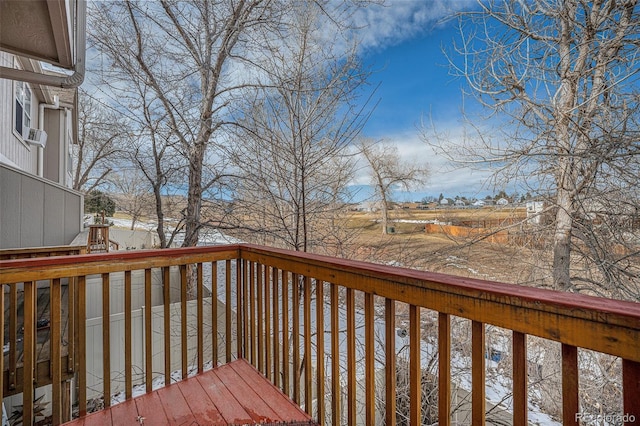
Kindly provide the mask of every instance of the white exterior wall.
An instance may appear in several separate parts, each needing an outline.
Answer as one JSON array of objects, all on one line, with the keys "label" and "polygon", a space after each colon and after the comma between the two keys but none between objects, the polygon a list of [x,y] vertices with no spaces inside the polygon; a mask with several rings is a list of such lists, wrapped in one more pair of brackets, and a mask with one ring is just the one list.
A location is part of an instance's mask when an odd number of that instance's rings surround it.
[{"label": "white exterior wall", "polygon": [[72,187],[72,176],[71,169],[70,148],[72,141],[71,131],[72,127],[71,112],[65,109],[55,110],[57,109],[44,109],[45,114],[44,127],[47,132],[48,136],[47,146],[44,150],[44,177],[66,187]]},{"label": "white exterior wall", "polygon": [[[15,81],[4,79],[0,79],[0,162],[10,165],[31,174],[37,174],[37,148],[24,142],[19,134],[14,130],[15,116],[15,99],[14,95],[15,91]],[[37,92],[32,85],[29,85],[32,91],[31,116],[31,123],[32,127],[37,127],[38,113],[38,103]],[[0,52],[0,64],[3,66],[12,67],[16,66],[13,55],[4,52]]]}]

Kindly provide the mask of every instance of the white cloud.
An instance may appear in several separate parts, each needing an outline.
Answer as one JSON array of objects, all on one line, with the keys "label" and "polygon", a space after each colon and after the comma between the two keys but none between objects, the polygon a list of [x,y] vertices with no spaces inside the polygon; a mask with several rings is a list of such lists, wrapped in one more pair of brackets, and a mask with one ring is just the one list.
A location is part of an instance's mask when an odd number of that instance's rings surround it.
[{"label": "white cloud", "polygon": [[[403,161],[424,165],[429,171],[430,175],[425,185],[407,193],[398,193],[395,198],[399,200],[419,200],[427,195],[437,196],[441,192],[448,196],[462,195],[470,198],[483,196],[494,191],[487,182],[491,174],[489,170],[476,168],[462,167],[451,162],[444,156],[438,153],[422,139],[418,130],[399,134],[391,134],[384,136],[385,140],[397,146],[400,157]],[[464,136],[460,125],[452,122],[447,132],[448,142],[454,145],[461,143]],[[359,170],[354,180],[354,185],[368,185],[370,180],[367,170],[361,160]]]},{"label": "white cloud", "polygon": [[362,42],[361,46],[365,49],[380,49],[397,44],[403,41],[414,37],[422,32],[435,28],[445,19],[450,16],[456,11],[470,7],[474,2],[470,0],[461,0],[457,1],[443,0],[422,1],[414,0],[392,0],[383,5],[370,5],[357,11],[353,17],[353,25],[358,28],[358,36]]}]

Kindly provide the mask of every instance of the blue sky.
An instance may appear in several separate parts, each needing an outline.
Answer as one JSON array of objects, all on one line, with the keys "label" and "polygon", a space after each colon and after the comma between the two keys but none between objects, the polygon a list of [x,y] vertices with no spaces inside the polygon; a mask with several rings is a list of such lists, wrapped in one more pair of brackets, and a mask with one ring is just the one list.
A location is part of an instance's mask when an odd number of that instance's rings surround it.
[{"label": "blue sky", "polygon": [[449,118],[459,114],[461,102],[460,81],[450,75],[441,46],[444,41],[450,40],[454,33],[449,25],[447,29],[434,30],[405,41],[400,44],[367,55],[362,59],[373,67],[372,83],[380,85],[375,97],[380,102],[364,131],[371,137],[383,136],[391,133],[401,133],[418,125],[422,114],[432,114],[435,119]]},{"label": "blue sky", "polygon": [[[361,60],[374,71],[370,81],[372,87],[380,85],[372,100],[378,104],[363,132],[363,136],[375,139],[384,139],[398,145],[401,157],[409,161],[417,161],[428,167],[431,176],[426,184],[410,193],[397,193],[395,200],[419,200],[428,195],[438,196],[441,192],[448,197],[463,195],[469,198],[481,197],[494,192],[493,188],[482,187],[487,173],[461,169],[450,171],[451,167],[442,157],[437,156],[421,138],[419,127],[422,118],[432,119],[438,131],[447,133],[455,138],[461,133],[462,81],[451,76],[443,48],[449,49],[457,33],[456,20],[446,18],[457,10],[466,9],[476,4],[476,0],[386,0],[386,6],[370,4],[356,12],[351,18],[358,29],[353,34],[361,40]],[[369,183],[369,178],[362,173],[355,180],[354,185],[365,185]],[[329,24],[325,30],[331,31]]]},{"label": "blue sky", "polygon": [[[421,140],[419,127],[422,119],[431,120],[439,132],[447,132],[455,137],[461,130],[463,97],[461,91],[464,81],[451,75],[443,49],[450,51],[458,31],[455,20],[445,18],[452,10],[470,7],[474,3],[466,0],[440,1],[394,0],[387,7],[367,14],[366,21],[369,26],[363,40],[364,45],[362,59],[365,65],[371,66],[374,73],[371,78],[372,86],[380,85],[374,97],[379,103],[364,129],[363,136],[375,139],[385,139],[397,144],[402,157],[407,160],[428,164],[431,176],[425,186],[407,194],[401,193],[396,194],[397,200],[418,200],[427,195],[437,196],[442,193],[447,196],[463,195],[469,197],[483,197],[494,192],[493,188],[484,184],[489,173],[458,168],[454,171],[444,158],[437,156],[430,147]],[[466,109],[473,103],[465,98]],[[358,183],[367,183],[364,175]]]}]

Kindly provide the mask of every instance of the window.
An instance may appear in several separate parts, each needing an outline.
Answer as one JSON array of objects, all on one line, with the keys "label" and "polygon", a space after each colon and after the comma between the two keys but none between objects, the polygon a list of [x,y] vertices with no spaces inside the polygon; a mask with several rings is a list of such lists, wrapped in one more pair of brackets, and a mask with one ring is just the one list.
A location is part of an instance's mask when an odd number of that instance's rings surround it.
[{"label": "window", "polygon": [[27,83],[16,81],[15,88],[15,130],[22,136],[25,127],[31,127],[31,113],[32,93]]}]

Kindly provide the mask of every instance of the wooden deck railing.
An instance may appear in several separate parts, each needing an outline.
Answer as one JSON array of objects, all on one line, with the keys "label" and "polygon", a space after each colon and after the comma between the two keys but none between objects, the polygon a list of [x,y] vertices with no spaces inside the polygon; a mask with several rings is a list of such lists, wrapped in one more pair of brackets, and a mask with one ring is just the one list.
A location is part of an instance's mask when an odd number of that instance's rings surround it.
[{"label": "wooden deck railing", "polygon": [[[406,422],[415,426],[422,421],[422,356],[428,328],[435,329],[437,355],[437,409],[439,425],[451,425],[452,368],[458,358],[454,351],[455,317],[471,321],[471,423],[478,426],[486,422],[486,330],[489,325],[509,330],[512,362],[512,424],[527,425],[529,413],[528,376],[528,336],[535,336],[559,343],[562,384],[561,389],[562,423],[579,425],[579,348],[621,357],[622,391],[619,418],[640,420],[640,304],[476,280],[247,245],[222,246],[103,254],[0,262],[0,285],[24,284],[24,336],[34,336],[35,281],[51,280],[51,342],[61,340],[60,279],[77,278],[75,321],[71,333],[76,341],[74,360],[80,416],[87,412],[88,384],[86,297],[88,277],[100,276],[102,301],[102,355],[100,399],[106,407],[112,404],[115,391],[122,390],[125,398],[132,398],[138,377],[143,377],[144,391],[150,391],[158,377],[170,378],[176,370],[183,379],[193,370],[198,371],[243,356],[322,424],[373,424],[380,418],[388,425],[396,424],[396,403],[400,390],[396,388],[397,336],[401,313],[408,323],[409,402]],[[132,287],[136,271],[142,271],[144,292],[143,343],[144,362],[139,366],[133,356]],[[124,275],[124,289],[118,292],[124,299],[124,347],[120,346],[109,305],[115,294],[109,283],[114,274]],[[59,352],[52,351],[52,413],[54,425],[67,417],[62,411],[63,375]],[[34,387],[34,348],[24,347],[23,391],[32,395]],[[150,309],[154,276],[161,277],[164,302],[160,314]],[[31,401],[25,397],[24,423],[33,423]],[[124,357],[123,371],[114,371],[115,358]],[[179,295],[171,295],[173,277],[178,277]],[[217,294],[221,304],[209,298],[210,292]],[[379,370],[385,380],[377,380]],[[153,356],[161,354],[160,364]]]},{"label": "wooden deck railing", "polygon": [[[50,383],[51,375],[49,362],[52,349],[47,340],[43,342],[38,342],[38,334],[43,336],[48,333],[51,318],[48,314],[49,299],[48,295],[44,295],[46,289],[33,289],[33,296],[36,300],[39,295],[44,296],[39,310],[33,304],[26,305],[27,309],[33,308],[33,315],[35,319],[34,333],[30,334],[31,339],[25,340],[23,315],[25,311],[25,302],[17,293],[23,294],[18,283],[3,286],[0,297],[3,317],[3,326],[0,331],[6,359],[0,363],[0,382],[3,395],[22,394],[22,382],[18,377],[22,376],[23,350],[25,342],[30,342],[34,352],[25,356],[34,358],[27,361],[33,363],[35,380],[42,385]],[[37,247],[14,249],[0,249],[0,260],[10,260],[79,255],[86,253],[86,246],[68,246],[59,246]],[[64,310],[71,322],[72,330],[73,325],[75,302],[66,291],[64,297],[66,304]],[[73,357],[69,358],[67,352],[60,354],[67,378],[73,374]],[[73,281],[65,284],[65,289],[73,288]],[[68,348],[73,352],[73,341],[69,342]],[[67,329],[63,328],[60,332],[64,335]]]}]

